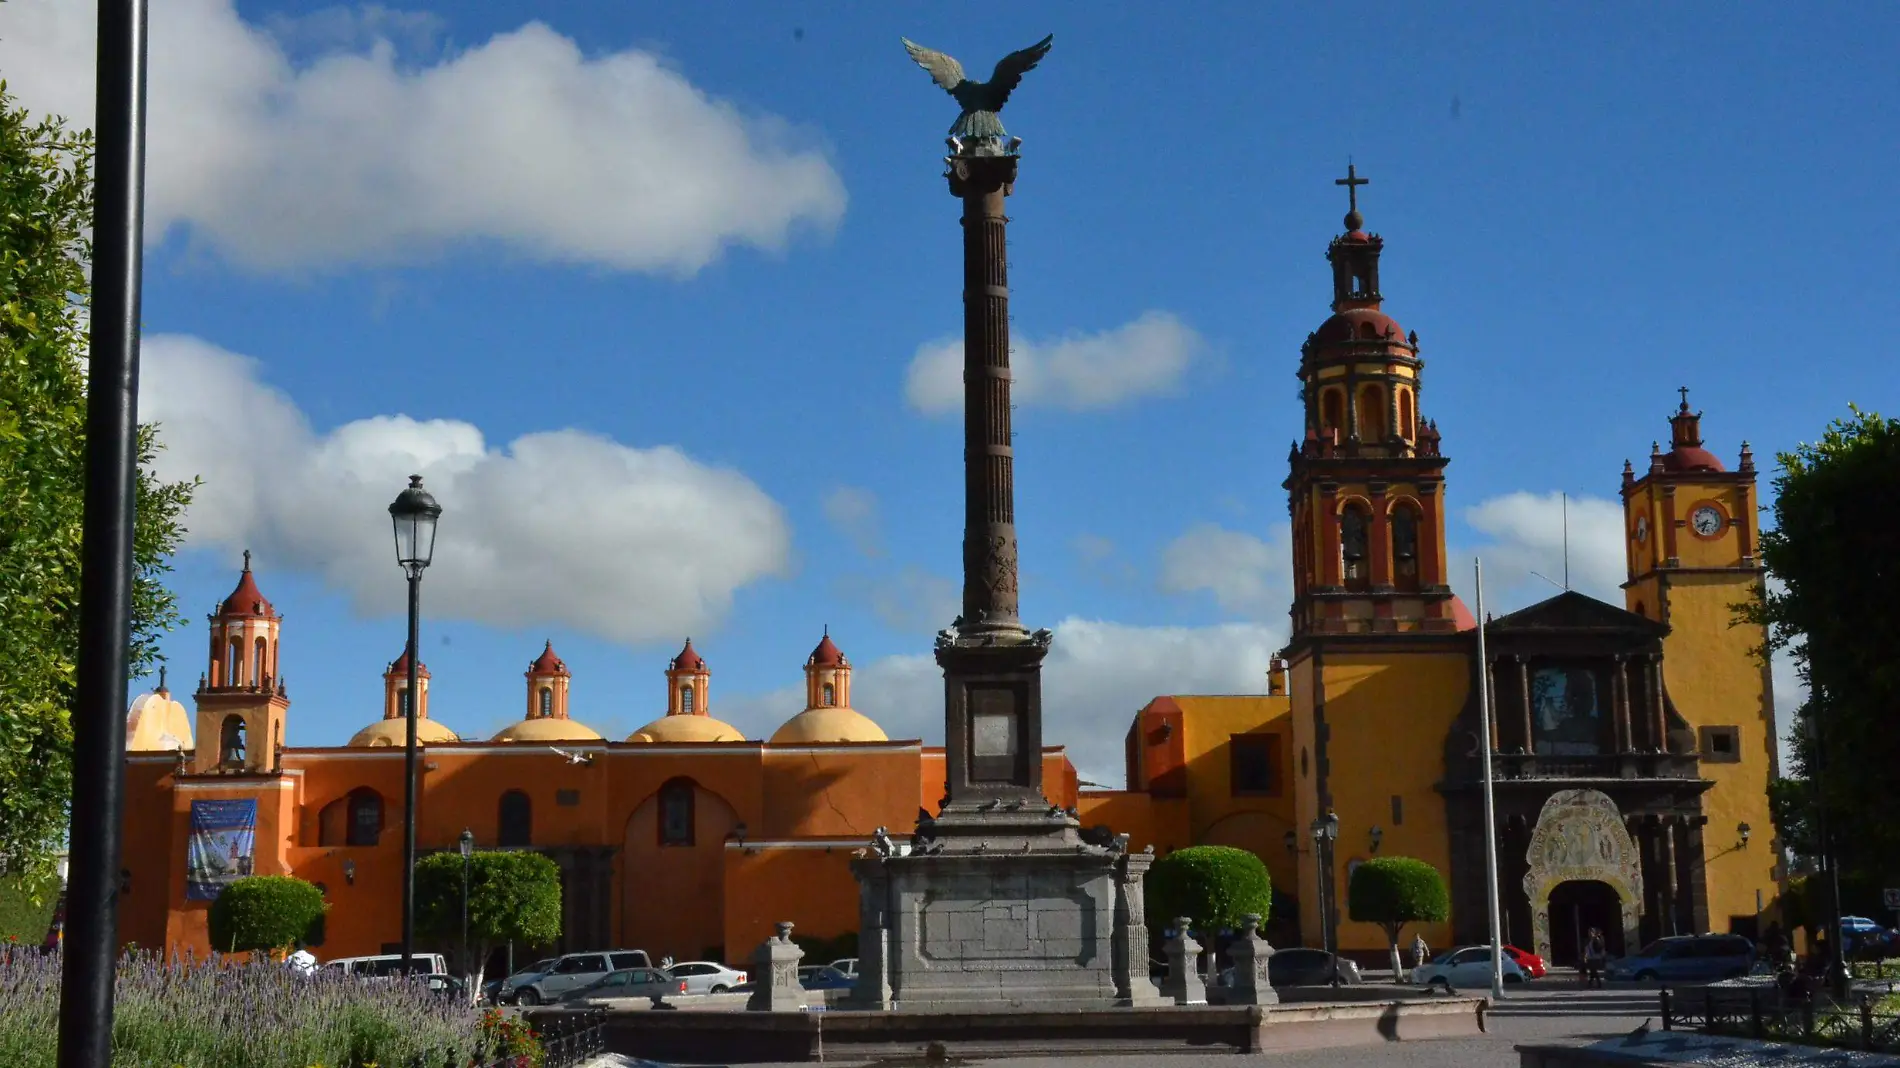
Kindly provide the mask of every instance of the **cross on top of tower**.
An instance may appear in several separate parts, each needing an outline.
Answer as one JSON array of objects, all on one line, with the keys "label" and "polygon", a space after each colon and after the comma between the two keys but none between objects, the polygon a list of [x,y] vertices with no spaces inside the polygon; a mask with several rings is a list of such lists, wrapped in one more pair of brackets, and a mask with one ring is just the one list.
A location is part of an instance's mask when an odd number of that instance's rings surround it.
[{"label": "cross on top of tower", "polygon": [[1679,392],[1681,399],[1681,405],[1680,410],[1684,411],[1688,410],[1687,398],[1689,389],[1688,387],[1679,387]]},{"label": "cross on top of tower", "polygon": [[1355,166],[1349,161],[1348,174],[1345,178],[1335,179],[1335,184],[1347,187],[1349,195],[1349,211],[1344,220],[1348,230],[1359,230],[1363,224],[1363,217],[1357,209],[1356,193],[1359,186],[1369,184],[1369,179],[1357,176]]}]

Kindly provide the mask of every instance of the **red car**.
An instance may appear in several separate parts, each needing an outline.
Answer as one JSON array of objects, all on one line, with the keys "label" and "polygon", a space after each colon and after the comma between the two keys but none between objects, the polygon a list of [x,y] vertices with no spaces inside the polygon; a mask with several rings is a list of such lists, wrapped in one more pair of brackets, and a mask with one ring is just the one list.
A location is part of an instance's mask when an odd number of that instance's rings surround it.
[{"label": "red car", "polygon": [[1507,944],[1502,947],[1504,951],[1530,979],[1543,978],[1547,973],[1547,964],[1540,956]]}]

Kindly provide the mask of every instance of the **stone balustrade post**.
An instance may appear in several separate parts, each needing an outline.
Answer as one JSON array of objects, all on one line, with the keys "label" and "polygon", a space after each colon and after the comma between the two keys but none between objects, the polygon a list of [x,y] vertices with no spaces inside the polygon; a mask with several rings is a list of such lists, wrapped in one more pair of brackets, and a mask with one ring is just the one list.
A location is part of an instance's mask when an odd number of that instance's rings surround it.
[{"label": "stone balustrade post", "polygon": [[1250,1005],[1277,1004],[1279,1000],[1270,983],[1268,968],[1274,949],[1258,932],[1262,917],[1256,913],[1243,916],[1243,929],[1228,951],[1232,963],[1233,983],[1226,993],[1225,1003],[1232,1005]]},{"label": "stone balustrade post", "polygon": [[1173,922],[1177,934],[1166,946],[1167,971],[1161,994],[1178,1005],[1195,1005],[1207,1003],[1205,983],[1197,971],[1198,957],[1202,947],[1191,937],[1189,929],[1191,921],[1189,917],[1177,917]]},{"label": "stone balustrade post", "polygon": [[753,969],[750,976],[754,989],[746,1005],[747,1011],[788,1012],[803,1011],[807,1006],[806,993],[800,981],[798,968],[804,952],[792,941],[791,934],[794,925],[788,921],[776,924],[776,934],[763,942],[753,956]]}]

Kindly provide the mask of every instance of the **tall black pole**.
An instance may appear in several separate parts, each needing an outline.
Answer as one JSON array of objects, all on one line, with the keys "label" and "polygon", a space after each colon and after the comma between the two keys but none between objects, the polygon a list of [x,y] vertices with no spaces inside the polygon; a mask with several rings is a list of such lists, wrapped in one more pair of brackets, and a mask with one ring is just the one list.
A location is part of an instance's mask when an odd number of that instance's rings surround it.
[{"label": "tall black pole", "polygon": [[86,432],[87,436],[75,705],[73,711],[73,781],[57,1062],[60,1068],[105,1068],[110,1063],[117,936],[116,917],[124,800],[125,711],[128,686],[134,544],[139,319],[141,290],[147,11],[145,0],[99,0],[98,11],[94,238]]},{"label": "tall black pole", "polygon": [[401,967],[405,976],[411,973],[413,952],[414,900],[414,873],[416,857],[417,729],[419,702],[419,600],[421,568],[411,564],[408,576],[408,615],[404,819],[404,832],[402,886]]},{"label": "tall black pole", "polygon": [[471,858],[466,853],[463,857],[464,863],[461,908],[461,961],[464,974],[471,982],[474,977],[474,970],[469,959],[468,919],[469,911],[469,887]]}]

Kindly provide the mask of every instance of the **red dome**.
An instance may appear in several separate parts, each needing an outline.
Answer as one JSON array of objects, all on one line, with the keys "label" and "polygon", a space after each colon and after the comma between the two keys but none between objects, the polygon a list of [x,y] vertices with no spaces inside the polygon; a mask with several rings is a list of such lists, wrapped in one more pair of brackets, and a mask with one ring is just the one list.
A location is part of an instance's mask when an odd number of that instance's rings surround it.
[{"label": "red dome", "polygon": [[1718,458],[1713,454],[1698,446],[1678,445],[1662,457],[1662,463],[1665,470],[1671,472],[1721,472],[1725,470]]},{"label": "red dome", "polygon": [[[386,677],[406,677],[408,672],[408,654],[406,650],[403,654],[390,664],[386,672]],[[418,662],[418,678],[430,678],[430,673],[425,664]]]},{"label": "red dome", "polygon": [[1354,308],[1334,314],[1322,324],[1314,334],[1314,342],[1321,344],[1333,344],[1353,340],[1382,340],[1402,344],[1406,342],[1407,333],[1396,320],[1379,310],[1370,308]]},{"label": "red dome", "polygon": [[809,658],[807,666],[812,667],[839,667],[845,665],[845,659],[840,651],[826,633]]},{"label": "red dome", "polygon": [[670,662],[669,671],[701,672],[706,670],[705,662],[693,648],[690,638],[688,638],[681,652]]},{"label": "red dome", "polygon": [[248,550],[244,553],[244,567],[237,585],[233,591],[221,604],[219,612],[220,617],[273,618],[275,614],[272,605],[264,597],[256,584],[250,568],[250,554]]},{"label": "red dome", "polygon": [[1473,614],[1460,597],[1454,595],[1451,600],[1451,613],[1455,626],[1456,631],[1461,632],[1475,630],[1478,624]]},{"label": "red dome", "polygon": [[529,674],[533,676],[544,675],[563,675],[568,674],[565,663],[553,652],[550,639],[547,643],[543,653],[532,663]]}]

